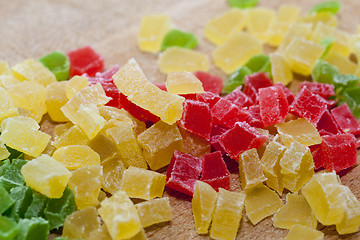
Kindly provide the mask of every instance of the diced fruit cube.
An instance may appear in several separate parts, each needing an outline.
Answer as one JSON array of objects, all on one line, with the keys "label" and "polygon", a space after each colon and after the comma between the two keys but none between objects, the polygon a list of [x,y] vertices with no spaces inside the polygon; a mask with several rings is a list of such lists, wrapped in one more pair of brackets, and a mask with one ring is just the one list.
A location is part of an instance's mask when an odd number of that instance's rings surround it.
[{"label": "diced fruit cube", "polygon": [[311,82],[305,81],[301,83],[299,87],[299,90],[304,87],[305,87],[311,92],[315,94],[317,94],[324,98],[328,98],[335,95],[334,86],[333,84],[320,83],[316,82]]},{"label": "diced fruit cube", "polygon": [[343,132],[352,134],[356,135],[360,135],[360,125],[359,123],[352,113],[350,109],[346,103],[334,108],[331,110],[331,114],[335,120],[337,124]]},{"label": "diced fruit cube", "polygon": [[66,96],[65,89],[66,82],[56,82],[49,84],[46,88],[46,100],[45,102],[47,111],[53,121],[60,122],[64,122],[68,121],[68,120],[63,113],[60,108],[64,105],[65,105],[68,100]]},{"label": "diced fruit cube", "polygon": [[41,63],[52,72],[55,76],[57,81],[60,81],[67,80],[69,76],[69,71],[70,65],[68,57],[62,52],[56,51],[53,52],[48,54],[40,58],[39,61]]},{"label": "diced fruit cube", "polygon": [[223,98],[221,98],[211,109],[211,114],[213,119],[213,123],[228,128],[232,128],[238,122],[242,122],[248,119],[249,115],[249,114],[246,109],[240,108],[239,108],[234,104],[233,104],[229,101]]},{"label": "diced fruit cube", "polygon": [[26,219],[21,219],[18,223],[19,228],[19,232],[18,239],[30,240],[31,239],[46,240],[48,239],[49,229],[49,222],[46,220],[40,217],[36,218]]},{"label": "diced fruit cube", "polygon": [[100,163],[103,167],[103,173],[102,188],[107,192],[114,194],[118,191],[120,190],[123,174],[126,168],[125,169],[124,163],[120,160],[121,158],[116,154],[113,155]]},{"label": "diced fruit cube", "polygon": [[68,57],[70,62],[70,76],[81,75],[85,73],[89,75],[90,76],[94,76],[96,72],[100,72],[104,70],[104,59],[101,55],[97,53],[90,46],[86,46],[84,47],[69,51],[67,54]]},{"label": "diced fruit cube", "polygon": [[268,179],[264,176],[264,174],[260,164],[260,160],[256,149],[252,147],[252,149],[246,151],[241,154],[239,158],[239,171],[242,188],[244,190],[246,190],[255,186],[262,183]]},{"label": "diced fruit cube", "polygon": [[323,240],[325,234],[320,231],[306,227],[306,226],[298,224],[295,224],[290,230],[284,239],[285,240],[300,240],[304,239],[313,240]]},{"label": "diced fruit cube", "polygon": [[290,68],[289,64],[287,62],[280,54],[276,53],[272,53],[271,55],[270,53],[271,65],[271,73],[273,77],[273,79],[275,83],[280,82],[285,86],[289,84],[293,79],[293,75]]},{"label": "diced fruit cube", "polygon": [[205,72],[199,71],[195,72],[194,71],[194,76],[200,80],[204,89],[204,91],[211,92],[218,95],[221,93],[223,86],[223,81],[220,77],[213,75],[211,75]]},{"label": "diced fruit cube", "polygon": [[275,18],[275,14],[273,10],[262,8],[253,8],[248,11],[248,20],[246,26],[248,31],[257,38],[262,41],[266,40],[267,36],[267,32]]},{"label": "diced fruit cube", "polygon": [[80,91],[81,89],[89,86],[89,82],[87,77],[81,76],[75,76],[70,79],[70,80],[65,82],[65,90],[66,96],[69,100],[70,99],[76,95],[76,93]]},{"label": "diced fruit cube", "polygon": [[167,74],[166,83],[166,88],[169,93],[176,94],[184,94],[199,93],[203,93],[204,89],[200,80],[195,77],[192,73],[188,72],[171,72]]},{"label": "diced fruit cube", "polygon": [[187,131],[180,127],[179,130],[181,134],[183,141],[183,152],[186,153],[190,154],[196,157],[200,158],[205,154],[210,153],[211,149],[211,146],[209,142],[202,138],[198,137],[198,136]]},{"label": "diced fruit cube", "polygon": [[15,222],[8,218],[4,216],[0,216],[0,235],[1,239],[8,240],[12,240],[16,239],[17,236],[19,231],[19,227],[18,226]]},{"label": "diced fruit cube", "polygon": [[169,199],[168,197],[164,197],[162,198],[153,199],[151,200],[142,202],[135,205],[139,215],[142,227],[147,227],[158,223],[170,221],[172,220],[171,205],[170,207]]},{"label": "diced fruit cube", "polygon": [[164,37],[161,44],[161,50],[163,51],[170,47],[174,47],[175,46],[184,48],[189,49],[193,49],[198,45],[198,41],[196,37],[193,33],[189,32],[182,31],[177,29],[173,29],[169,31],[168,31]]}]

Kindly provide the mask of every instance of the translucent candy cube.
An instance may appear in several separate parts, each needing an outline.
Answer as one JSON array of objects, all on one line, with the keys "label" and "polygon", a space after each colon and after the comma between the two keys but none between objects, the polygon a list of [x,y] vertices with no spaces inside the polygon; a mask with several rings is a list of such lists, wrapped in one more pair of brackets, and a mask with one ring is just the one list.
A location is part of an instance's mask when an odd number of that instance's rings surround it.
[{"label": "translucent candy cube", "polygon": [[83,130],[81,130],[78,126],[74,125],[71,124],[70,128],[66,129],[64,133],[60,135],[56,136],[54,133],[55,137],[53,144],[56,148],[59,148],[71,145],[84,145],[88,143],[90,141],[86,135]]},{"label": "translucent candy cube", "polygon": [[248,20],[246,26],[248,31],[257,38],[262,41],[266,40],[267,37],[266,34],[273,21],[275,20],[275,15],[274,11],[270,9],[260,8],[253,8],[249,10],[248,11]]},{"label": "translucent candy cube", "polygon": [[267,180],[267,179],[264,174],[260,164],[260,160],[256,149],[252,147],[252,149],[246,151],[241,154],[239,160],[239,171],[242,188],[244,190],[248,189],[262,183],[263,182]]},{"label": "translucent candy cube", "polygon": [[230,38],[222,44],[216,48],[214,52],[212,53],[212,57],[216,66],[223,70],[225,73],[230,74],[238,68],[243,65],[253,56],[262,53],[263,49],[262,48],[262,43],[253,36],[246,32],[237,32],[239,33],[232,34]]},{"label": "translucent candy cube", "polygon": [[300,22],[316,24],[320,22],[321,22],[330,26],[335,27],[337,26],[338,22],[336,15],[326,11],[322,12],[319,12],[303,16],[299,19]]},{"label": "translucent candy cube", "polygon": [[147,201],[142,202],[135,205],[139,215],[142,227],[146,227],[150,226],[154,224],[170,221],[172,220],[172,216],[170,203],[168,197],[164,197],[162,198],[158,198]]},{"label": "translucent candy cube", "polygon": [[0,160],[2,160],[7,159],[10,155],[10,153],[4,143],[0,142]]},{"label": "translucent candy cube", "polygon": [[247,13],[239,9],[233,8],[221,15],[211,20],[206,24],[205,29],[205,37],[213,43],[217,45],[224,43],[231,35],[244,29],[247,21]]},{"label": "translucent candy cube", "polygon": [[179,128],[183,141],[183,152],[186,153],[191,154],[196,157],[201,158],[204,154],[209,153],[210,153],[211,149],[211,146],[209,142],[204,139],[193,134],[187,131],[182,128]]},{"label": "translucent candy cube", "polygon": [[171,29],[172,23],[170,17],[166,15],[147,15],[142,18],[140,27],[137,39],[139,47],[142,51],[155,53],[160,51],[162,41],[167,32]]},{"label": "translucent candy cube", "polygon": [[323,59],[332,65],[336,66],[339,71],[340,74],[355,74],[357,70],[357,65],[349,59],[349,58],[342,55],[341,54],[334,51],[330,51]]},{"label": "translucent candy cube", "polygon": [[344,197],[345,201],[345,207],[344,211],[345,213],[343,218],[340,223],[336,224],[336,229],[339,234],[348,234],[357,232],[359,230],[360,222],[360,202],[347,186],[341,186],[342,188],[342,193]]},{"label": "translucent candy cube", "polygon": [[47,111],[52,120],[56,122],[64,122],[68,121],[68,120],[60,109],[68,100],[65,93],[65,88],[66,82],[56,82],[49,84],[46,88],[46,100],[45,102]]},{"label": "translucent candy cube", "polygon": [[125,169],[124,163],[120,160],[121,158],[116,154],[113,155],[113,156],[106,159],[106,160],[102,161],[101,165],[103,166],[103,173],[102,188],[107,192],[114,194],[118,191],[120,191],[123,174],[126,168]]},{"label": "translucent candy cube", "polygon": [[86,105],[80,104],[80,106],[77,112],[76,118],[77,124],[80,127],[90,140],[94,138],[100,131],[104,126],[106,121],[105,120],[100,114],[98,109],[95,104],[90,104]]},{"label": "translucent candy cube", "polygon": [[68,183],[71,176],[71,172],[64,167],[61,163],[57,161],[53,158],[47,155],[42,155],[38,157],[27,163],[22,167],[21,172],[25,180],[26,184],[35,190],[45,195],[50,198],[58,198],[62,197],[64,190]]},{"label": "translucent candy cube", "polygon": [[280,82],[286,86],[287,85],[293,80],[293,75],[290,67],[286,60],[279,54],[277,53],[272,53],[271,55],[270,53],[271,65],[271,71],[273,78],[274,83]]},{"label": "translucent candy cube", "polygon": [[186,94],[199,93],[203,93],[204,89],[202,84],[199,79],[196,78],[192,73],[188,72],[171,72],[167,74],[166,83],[166,88],[169,93],[176,94]]},{"label": "translucent candy cube", "polygon": [[3,75],[12,75],[12,73],[8,63],[4,61],[0,61],[0,76]]},{"label": "translucent candy cube", "polygon": [[18,115],[18,111],[16,107],[14,105],[6,90],[4,88],[0,87],[0,122],[4,119],[9,117],[13,117]]},{"label": "translucent candy cube", "polygon": [[87,144],[87,145],[100,155],[100,161],[102,162],[113,156],[114,154],[118,154],[118,150],[116,145],[112,138],[104,133],[100,132]]},{"label": "translucent candy cube", "polygon": [[87,77],[79,76],[75,76],[70,79],[70,80],[65,82],[65,89],[66,97],[69,99],[76,95],[77,92],[81,90],[81,89],[89,86],[88,78]]},{"label": "translucent candy cube", "polygon": [[310,34],[313,25],[308,23],[302,23],[296,22],[291,25],[290,26],[287,32],[284,37],[282,42],[278,48],[277,51],[278,52],[282,55],[284,55],[285,50],[294,38],[294,37],[305,38]]},{"label": "translucent candy cube", "polygon": [[298,224],[295,224],[290,230],[284,239],[285,240],[300,240],[304,239],[311,240],[323,240],[324,238],[324,233],[323,233],[320,231],[306,227],[306,226]]}]

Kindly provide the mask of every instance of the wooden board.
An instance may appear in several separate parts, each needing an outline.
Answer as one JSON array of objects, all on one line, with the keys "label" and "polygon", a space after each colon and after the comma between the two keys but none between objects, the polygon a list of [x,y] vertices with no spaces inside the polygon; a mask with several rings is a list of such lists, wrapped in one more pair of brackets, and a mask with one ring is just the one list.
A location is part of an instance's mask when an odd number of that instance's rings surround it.
[{"label": "wooden board", "polygon": [[[207,21],[229,9],[226,0],[183,0],[179,1],[161,0],[121,0],[85,1],[73,0],[69,1],[61,0],[14,0],[10,1],[0,0],[0,59],[7,61],[12,65],[28,58],[37,58],[54,50],[66,51],[86,45],[91,45],[105,57],[107,68],[115,64],[123,65],[130,57],[135,57],[150,80],[154,82],[163,82],[166,76],[159,72],[156,62],[159,55],[140,52],[136,44],[136,38],[141,16],[152,13],[162,13],[170,15],[178,28],[195,33],[199,39],[200,44],[197,50],[209,55],[215,47],[204,38],[203,30]],[[149,239],[209,239],[209,236],[200,236],[196,234],[191,211],[191,198],[167,189],[165,196],[169,196],[173,211],[173,219],[171,223],[162,224],[146,229]],[[279,239],[285,236],[288,231],[273,228],[271,218],[267,218],[254,227],[245,216],[245,210],[238,235],[238,239]],[[340,28],[354,33],[360,20],[358,12],[360,8],[360,0],[342,0],[343,7],[339,15],[339,24]],[[342,182],[346,185],[360,198],[360,166],[353,169],[342,178]],[[240,182],[238,176],[236,163],[229,166],[232,173],[231,189],[240,191]],[[328,227],[318,226],[326,234],[324,239],[340,239],[334,227]],[[260,5],[276,9],[283,3],[291,1],[281,0],[262,0]],[[322,0],[298,0],[291,3],[303,6],[303,12],[307,12],[313,4]],[[360,239],[360,233],[342,236],[341,239]],[[220,70],[212,66],[210,72],[224,78],[226,77]],[[52,122],[46,119],[43,123],[43,129],[51,130]]]}]

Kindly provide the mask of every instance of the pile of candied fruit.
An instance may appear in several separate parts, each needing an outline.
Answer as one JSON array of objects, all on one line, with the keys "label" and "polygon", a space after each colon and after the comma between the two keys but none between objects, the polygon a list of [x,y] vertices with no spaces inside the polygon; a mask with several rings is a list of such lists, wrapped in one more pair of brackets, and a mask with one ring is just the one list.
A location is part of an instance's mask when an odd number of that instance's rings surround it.
[{"label": "pile of candied fruit", "polygon": [[[165,187],[192,197],[192,209],[196,232],[209,235],[213,239],[236,239],[244,206],[248,220],[254,225],[271,215],[274,227],[290,230],[285,239],[323,239],[324,233],[317,229],[318,222],[325,226],[334,225],[339,235],[358,232],[360,224],[360,202],[347,186],[341,184],[339,176],[357,165],[357,149],[360,145],[360,124],[356,118],[360,117],[360,67],[357,62],[360,58],[360,33],[352,35],[336,28],[340,4],[336,1],[323,2],[313,7],[309,13],[300,16],[300,8],[288,5],[281,6],[276,14],[272,9],[256,8],[257,0],[229,0],[231,9],[208,22],[204,29],[205,38],[217,46],[211,55],[215,65],[229,75],[226,81],[207,72],[210,64],[206,54],[193,50],[199,43],[194,34],[174,28],[170,18],[164,15],[151,15],[143,17],[138,36],[138,45],[142,51],[156,53],[160,51],[158,64],[161,71],[167,74],[165,85],[150,83],[135,59],[131,59],[122,67],[116,66],[104,71],[104,58],[89,46],[66,52],[53,52],[37,60],[29,59],[10,67],[6,62],[0,62],[0,120],[1,124],[0,147],[0,240],[47,240],[49,232],[63,235],[55,239],[117,240],[124,239],[146,239],[146,228],[155,224],[172,221],[173,210],[168,197],[163,197]],[[237,162],[242,191],[232,191],[228,161]],[[46,113],[55,125],[53,132],[43,132],[40,126]],[[286,88],[294,83],[294,73],[308,80],[301,81],[296,94]],[[263,52],[264,44],[277,47],[276,51],[268,55]]]}]

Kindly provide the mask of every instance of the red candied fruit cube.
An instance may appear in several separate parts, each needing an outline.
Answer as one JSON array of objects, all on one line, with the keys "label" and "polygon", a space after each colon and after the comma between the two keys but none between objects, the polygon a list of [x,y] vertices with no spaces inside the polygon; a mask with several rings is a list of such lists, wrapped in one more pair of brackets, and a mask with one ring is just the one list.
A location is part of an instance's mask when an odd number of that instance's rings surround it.
[{"label": "red candied fruit cube", "polygon": [[319,132],[322,131],[324,131],[330,134],[325,134],[327,135],[331,135],[343,133],[343,132],[339,127],[334,118],[330,113],[328,110],[326,110],[317,124],[317,128]]},{"label": "red candied fruit cube", "polygon": [[321,149],[321,155],[322,165],[326,170],[330,171],[334,171],[338,172],[345,169],[357,164],[356,140],[353,134],[339,134],[338,135],[324,136],[322,137],[322,141],[320,149]]},{"label": "red candied fruit cube", "polygon": [[223,134],[218,138],[219,143],[224,149],[227,154],[233,159],[235,159],[237,162],[240,154],[249,149],[254,148],[258,149],[258,148],[265,143],[268,137],[261,134],[254,128],[249,125],[248,123],[244,122],[237,122],[234,127],[229,130]]},{"label": "red candied fruit cube", "polygon": [[220,77],[212,75],[208,73],[200,71],[196,71],[198,72],[194,72],[195,77],[199,79],[202,82],[204,90],[205,91],[211,92],[218,95],[221,93],[223,86],[223,81]]},{"label": "red candied fruit cube", "polygon": [[291,104],[289,108],[290,112],[299,117],[305,118],[306,119],[311,123],[315,125],[318,123],[323,114],[327,109],[327,104],[324,99],[320,96],[309,91],[305,85],[298,93],[295,98],[293,103]]},{"label": "red candied fruit cube", "polygon": [[205,93],[197,94],[196,93],[197,99],[195,99],[201,102],[207,103],[211,109],[221,98],[221,97],[211,92],[203,92]]},{"label": "red candied fruit cube", "polygon": [[250,97],[252,101],[256,104],[258,103],[258,90],[261,88],[272,86],[273,84],[272,80],[264,73],[263,72],[259,72],[257,73],[253,73],[255,74],[245,76],[244,89],[244,93]]},{"label": "red candied fruit cube", "polygon": [[198,180],[202,171],[202,160],[191,155],[177,151],[175,151],[173,155],[169,166],[166,174],[167,178],[166,186],[173,189],[191,196],[193,195],[195,188],[196,181]]},{"label": "red candied fruit cube", "polygon": [[94,77],[97,72],[102,72],[104,69],[104,59],[101,55],[97,53],[89,46],[84,46],[86,47],[79,48],[68,52],[67,55],[69,59],[70,65],[70,76],[81,75],[85,73],[92,77],[93,75]]},{"label": "red candied fruit cube", "polygon": [[260,113],[260,109],[259,105],[255,105],[250,107],[249,107],[248,111],[250,115],[246,121],[250,126],[260,128],[264,128],[264,125],[261,118]]},{"label": "red candied fruit cube", "polygon": [[336,122],[343,132],[352,134],[356,135],[360,135],[360,125],[357,120],[352,113],[350,109],[346,103],[334,108],[331,110],[331,114],[334,118]]},{"label": "red candied fruit cube", "polygon": [[197,100],[197,94],[195,93],[191,93],[193,94],[181,94],[179,95],[183,97],[187,100]]},{"label": "red candied fruit cube", "polygon": [[216,152],[209,153],[204,155],[203,157],[202,164],[203,162],[202,169],[202,174],[200,180],[207,183],[213,187],[217,192],[219,188],[223,188],[229,190],[230,190],[230,173],[227,168],[226,164],[223,159],[220,151],[216,151]]},{"label": "red candied fruit cube", "polygon": [[225,151],[222,147],[218,141],[218,138],[224,133],[230,129],[226,128],[225,128],[221,126],[217,125],[213,125],[211,133],[211,139],[210,143],[213,149],[214,149],[221,152],[223,155],[227,153]]},{"label": "red candied fruit cube", "polygon": [[228,128],[232,128],[236,122],[238,122],[245,121],[249,116],[249,114],[247,110],[239,108],[235,105],[233,104],[229,101],[222,98],[211,108],[211,113],[213,120],[214,123]]},{"label": "red candied fruit cube", "polygon": [[320,144],[316,145],[309,146],[309,148],[310,148],[313,159],[314,165],[315,165],[315,169],[318,169],[322,167],[321,153]]},{"label": "red candied fruit cube", "polygon": [[212,128],[212,118],[208,104],[202,102],[190,100],[186,100],[183,105],[183,113],[182,117],[180,121],[180,125],[186,130],[210,142],[210,135]]},{"label": "red candied fruit cube", "polygon": [[303,88],[303,87],[307,87],[308,90],[313,93],[316,94],[320,95],[322,97],[327,99],[328,98],[335,95],[334,86],[335,85],[330,84],[314,82],[305,81],[301,83],[299,87],[299,90]]},{"label": "red candied fruit cube", "polygon": [[280,86],[282,88],[287,100],[289,106],[292,102],[293,102],[295,97],[293,93],[294,92],[291,92],[289,88],[286,87],[283,83],[279,82],[278,81],[275,85],[274,83],[274,86]]},{"label": "red candied fruit cube", "polygon": [[284,123],[288,112],[288,103],[285,94],[280,86],[272,86],[268,87],[259,89],[259,101],[260,115],[263,123],[265,127],[279,123]]},{"label": "red candied fruit cube", "polygon": [[249,107],[255,104],[253,102],[251,99],[251,98],[241,91],[242,90],[242,86],[239,86],[229,94],[224,97],[224,99],[225,99],[236,105],[236,106],[240,108],[245,107]]}]

